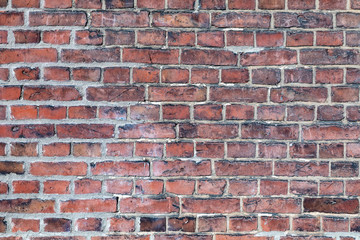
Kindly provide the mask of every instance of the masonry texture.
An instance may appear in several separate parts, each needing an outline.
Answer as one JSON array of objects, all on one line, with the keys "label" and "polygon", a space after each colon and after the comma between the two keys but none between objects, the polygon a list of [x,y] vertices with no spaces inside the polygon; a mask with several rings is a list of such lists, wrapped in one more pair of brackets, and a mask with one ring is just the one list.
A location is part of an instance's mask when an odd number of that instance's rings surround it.
[{"label": "masonry texture", "polygon": [[360,124],[359,86],[360,82],[360,0],[0,0],[0,240],[290,240],[360,240],[359,194]]}]

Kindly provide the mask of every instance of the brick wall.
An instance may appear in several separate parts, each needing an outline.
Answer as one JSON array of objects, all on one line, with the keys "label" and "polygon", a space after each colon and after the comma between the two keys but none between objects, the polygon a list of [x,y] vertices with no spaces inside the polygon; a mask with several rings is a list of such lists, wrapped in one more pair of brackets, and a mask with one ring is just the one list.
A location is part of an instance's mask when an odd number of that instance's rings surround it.
[{"label": "brick wall", "polygon": [[360,238],[359,196],[360,120],[359,90],[360,76],[360,0],[0,0],[0,240],[215,240],[348,240]]}]

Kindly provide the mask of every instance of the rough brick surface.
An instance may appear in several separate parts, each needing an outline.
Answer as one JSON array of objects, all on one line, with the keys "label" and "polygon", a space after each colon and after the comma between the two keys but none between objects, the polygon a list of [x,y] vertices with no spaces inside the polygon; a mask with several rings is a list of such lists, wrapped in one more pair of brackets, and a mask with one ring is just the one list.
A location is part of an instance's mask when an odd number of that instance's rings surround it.
[{"label": "rough brick surface", "polygon": [[360,0],[0,0],[0,240],[276,240],[360,240],[359,198],[360,194],[359,160],[360,156]]}]

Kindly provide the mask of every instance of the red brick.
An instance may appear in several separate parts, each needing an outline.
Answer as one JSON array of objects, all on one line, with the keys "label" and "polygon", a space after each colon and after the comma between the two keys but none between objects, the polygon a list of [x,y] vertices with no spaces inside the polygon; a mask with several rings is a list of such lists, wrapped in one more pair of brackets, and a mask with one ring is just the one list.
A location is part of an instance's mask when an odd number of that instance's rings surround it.
[{"label": "red brick", "polygon": [[344,74],[342,69],[321,68],[317,68],[316,71],[316,83],[331,84],[340,84],[343,82],[343,78]]},{"label": "red brick", "polygon": [[261,222],[262,230],[266,232],[275,231],[288,231],[290,227],[290,222],[288,217],[264,216],[262,217],[261,218]]},{"label": "red brick", "polygon": [[129,194],[131,193],[133,188],[133,182],[129,180],[115,179],[113,180],[106,180],[105,184],[106,186],[106,192],[116,194]]},{"label": "red brick", "polygon": [[349,229],[349,220],[348,218],[336,217],[323,217],[323,222],[322,220],[324,232],[325,231],[328,232],[347,232]]},{"label": "red brick", "polygon": [[221,82],[226,83],[247,83],[249,80],[249,71],[246,69],[223,69],[221,73]]},{"label": "red brick", "polygon": [[181,54],[181,63],[183,64],[194,65],[212,65],[229,66],[233,66],[237,64],[237,55],[230,51],[220,50],[210,50],[190,49],[188,50],[183,50]]},{"label": "red brick", "polygon": [[220,139],[227,139],[236,138],[238,135],[238,125],[236,124],[189,124],[185,123],[179,125],[179,137],[182,138],[197,138]]},{"label": "red brick", "polygon": [[194,118],[197,120],[221,120],[222,118],[222,106],[220,105],[213,105],[208,104],[204,105],[195,105],[194,108]]},{"label": "red brick", "polygon": [[316,144],[308,143],[292,143],[294,144],[290,144],[290,148],[289,153],[291,158],[315,158],[317,154],[317,148]]},{"label": "red brick", "polygon": [[70,232],[71,230],[71,221],[70,219],[60,218],[45,218],[44,221],[45,226],[44,227],[44,231],[47,232]]},{"label": "red brick", "polygon": [[43,34],[43,41],[46,43],[63,45],[64,44],[69,44],[70,42],[70,31],[62,30],[56,30],[54,31],[44,31]]},{"label": "red brick", "polygon": [[288,0],[288,8],[291,9],[306,10],[310,9],[314,9],[315,7],[315,0],[305,0],[301,1],[293,0]]},{"label": "red brick", "polygon": [[160,70],[155,68],[147,67],[145,68],[134,68],[133,71],[133,81],[137,83],[158,83],[160,78]]},{"label": "red brick", "polygon": [[73,107],[69,107],[68,110],[68,118],[71,119],[89,119],[96,118],[96,113],[97,109],[96,107],[86,106],[75,106]]},{"label": "red brick", "polygon": [[14,12],[8,11],[10,12],[1,12],[0,15],[0,26],[20,26],[24,24],[24,13],[20,12]]},{"label": "red brick", "polygon": [[101,231],[102,224],[100,218],[84,218],[80,219],[77,219],[76,224],[77,230],[82,231]]},{"label": "red brick", "polygon": [[53,175],[72,176],[77,176],[86,175],[87,169],[87,164],[83,162],[35,162],[30,164],[30,174],[37,176],[49,176]]},{"label": "red brick", "polygon": [[75,87],[65,86],[47,86],[41,85],[43,86],[28,86],[24,87],[24,90],[23,97],[25,100],[34,101],[47,101],[51,100],[58,101],[72,101],[79,100],[83,99],[79,92]]},{"label": "red brick", "polygon": [[254,46],[254,34],[253,32],[245,31],[229,31],[225,34],[227,34],[227,45],[230,46]]},{"label": "red brick", "polygon": [[255,66],[276,65],[290,65],[295,64],[297,63],[296,54],[297,53],[292,50],[262,50],[262,51],[255,53],[243,53],[240,61],[241,65],[246,66]]},{"label": "red brick", "polygon": [[191,232],[195,232],[195,225],[196,219],[191,217],[182,217],[180,218],[169,218],[168,223],[168,227],[170,231],[174,231]]},{"label": "red brick", "polygon": [[211,87],[210,90],[210,100],[214,101],[223,102],[266,102],[267,96],[267,89],[263,88],[257,88],[237,87]]},{"label": "red brick", "polygon": [[214,26],[220,28],[269,28],[270,26],[270,15],[266,13],[258,13],[244,12],[240,13],[234,12],[231,12],[227,13],[216,13],[212,15],[212,26]]},{"label": "red brick", "polygon": [[194,155],[194,144],[190,142],[173,142],[171,143],[167,143],[166,146],[166,156],[169,157],[187,157],[185,158],[193,157]]},{"label": "red brick", "polygon": [[243,124],[241,130],[242,138],[247,139],[275,139],[292,140],[290,139],[296,140],[298,137],[298,126],[296,125],[273,125],[265,124],[253,123],[249,123],[247,124]]},{"label": "red brick", "polygon": [[188,160],[184,161],[180,160],[176,160],[172,161],[154,161],[153,164],[153,175],[156,176],[207,176],[211,174],[211,170],[210,161],[206,160],[197,162]]},{"label": "red brick", "polygon": [[[169,31],[168,34],[168,45],[171,46],[194,46],[195,44],[195,33],[191,32],[177,32]],[[180,3],[179,1],[174,0],[175,2],[179,2]],[[185,2],[187,1],[181,1],[181,3]],[[170,7],[170,2],[169,5]],[[194,0],[190,0],[192,1]]]},{"label": "red brick", "polygon": [[29,18],[29,22],[30,26],[85,26],[87,20],[86,14],[83,12],[30,12]]},{"label": "red brick", "polygon": [[287,32],[287,39],[286,46],[292,47],[305,46],[312,46],[313,44],[314,38],[314,34],[311,32]]},{"label": "red brick", "polygon": [[133,143],[109,143],[105,146],[107,147],[107,151],[106,155],[109,156],[132,156],[133,148],[134,148]]},{"label": "red brick", "polygon": [[40,1],[38,0],[13,0],[12,3],[12,7],[15,8],[39,8],[40,6]]},{"label": "red brick", "polygon": [[194,101],[198,102],[203,101],[206,99],[206,88],[202,87],[185,87],[181,86],[175,87],[157,87],[153,86],[155,87],[149,87],[149,100],[157,102],[162,101],[182,102],[185,101]]},{"label": "red brick", "polygon": [[186,0],[182,1],[172,0],[168,0],[168,7],[171,9],[194,9],[195,4],[195,0]]},{"label": "red brick", "polygon": [[163,155],[163,144],[159,143],[143,142],[137,142],[136,145],[135,155],[137,156],[148,157],[162,157]]},{"label": "red brick", "polygon": [[131,218],[127,218],[121,217],[119,218],[111,218],[110,221],[110,226],[109,230],[115,232],[133,232],[135,229],[135,220]]},{"label": "red brick", "polygon": [[0,137],[19,138],[46,138],[54,136],[54,125],[46,124],[29,124],[25,125],[0,125]]},{"label": "red brick", "polygon": [[99,107],[99,118],[104,119],[124,120],[126,119],[127,111],[128,110],[124,107]]},{"label": "red brick", "polygon": [[358,139],[360,135],[360,130],[357,126],[345,125],[342,126],[338,125],[311,125],[313,126],[309,126],[303,127],[303,139],[306,140],[338,140],[342,139],[347,140]]},{"label": "red brick", "polygon": [[322,9],[331,10],[346,9],[346,0],[320,0],[319,3],[319,8]]},{"label": "red brick", "polygon": [[250,9],[255,9],[255,0],[240,1],[236,0],[229,0],[228,4],[230,9],[247,9],[252,10]]},{"label": "red brick", "polygon": [[319,217],[304,216],[302,217],[298,217],[293,219],[293,230],[297,231],[310,232],[316,232],[320,231],[320,221]]},{"label": "red brick", "polygon": [[346,45],[348,46],[355,47],[360,46],[359,43],[360,38],[360,34],[357,32],[347,32],[346,35]]},{"label": "red brick", "polygon": [[291,27],[303,28],[307,29],[308,28],[332,28],[332,15],[327,13],[315,12],[305,12],[297,13],[283,12],[279,12],[274,14],[274,23],[276,28],[293,28]]},{"label": "red brick", "polygon": [[273,196],[274,195],[286,195],[288,190],[288,183],[287,181],[275,180],[261,180],[260,183],[260,194],[263,195]]},{"label": "red brick", "polygon": [[162,193],[163,191],[164,186],[163,181],[159,180],[137,180],[136,183],[136,193],[138,194],[142,194],[146,195],[150,194],[157,195]]},{"label": "red brick", "polygon": [[276,103],[297,102],[301,102],[299,101],[306,102],[325,102],[327,99],[327,90],[326,88],[318,87],[284,87],[282,88],[273,88],[271,91],[270,97],[271,101]]},{"label": "red brick", "polygon": [[258,152],[259,158],[272,158],[279,159],[286,158],[287,154],[287,147],[285,144],[279,143],[261,143],[260,145],[259,143]]},{"label": "red brick", "polygon": [[202,180],[198,181],[198,194],[215,195],[223,195],[226,185],[226,181],[224,180]]},{"label": "red brick", "polygon": [[44,193],[47,194],[70,194],[70,181],[52,180],[48,180],[44,182]]},{"label": "red brick", "polygon": [[243,200],[243,208],[245,212],[252,213],[300,213],[301,211],[301,199],[295,198],[247,198]]},{"label": "red brick", "polygon": [[318,185],[316,182],[312,181],[302,181],[298,180],[300,181],[291,181],[290,184],[290,193],[298,195],[317,195],[318,193]]},{"label": "red brick", "polygon": [[[126,48],[124,49],[123,50],[123,62],[145,63],[152,64],[177,64],[179,60],[178,61],[179,55],[179,51],[175,49],[168,49],[164,50],[158,49],[152,49]],[[121,55],[116,55],[119,56]]]},{"label": "red brick", "polygon": [[258,190],[257,184],[257,180],[254,180],[244,179],[242,180],[230,180],[229,183],[229,193],[232,195],[236,196],[240,196],[245,195],[245,196],[254,195],[256,194]]},{"label": "red brick", "polygon": [[[128,68],[105,68],[104,71],[104,83],[129,83],[130,81],[130,72]],[[99,76],[100,78],[100,74],[99,72]]]},{"label": "red brick", "polygon": [[[0,68],[0,80],[3,81],[8,81],[9,79],[9,70],[5,68]],[[1,42],[1,38],[0,36],[0,40]]]},{"label": "red brick", "polygon": [[161,75],[161,82],[164,83],[188,83],[189,81],[189,71],[186,69],[173,69],[169,68],[167,69],[163,69]]},{"label": "red brick", "polygon": [[279,69],[276,69],[265,68],[261,69],[254,69],[252,72],[252,82],[253,84],[266,85],[276,85],[280,82],[281,78],[281,73]]},{"label": "red brick", "polygon": [[152,124],[148,123],[143,123],[145,124],[129,124],[122,126],[119,127],[119,138],[130,138],[134,139],[139,138],[175,138],[175,125],[170,123],[156,123]]},{"label": "red brick", "polygon": [[120,62],[120,49],[118,48],[106,48],[102,49],[98,48],[99,49],[63,49],[61,52],[61,60],[64,62],[77,63],[82,62],[80,63],[87,62],[85,63],[96,62]]},{"label": "red brick", "polygon": [[224,156],[224,143],[210,142],[197,142],[196,147],[196,155],[197,157],[206,158],[223,158]]},{"label": "red brick", "polygon": [[191,195],[194,193],[195,189],[195,181],[191,180],[168,180],[166,184],[166,192],[181,195]]},{"label": "red brick", "polygon": [[102,5],[101,0],[75,0],[75,6],[78,8],[97,9],[101,9]]},{"label": "red brick", "polygon": [[28,63],[45,62],[56,62],[57,60],[57,53],[56,49],[52,48],[39,48],[33,49],[30,48],[26,49],[0,49],[0,64],[4,64],[22,62]]},{"label": "red brick", "polygon": [[230,213],[239,212],[240,210],[240,203],[239,199],[231,198],[224,198],[210,199],[188,198],[184,198],[182,202],[182,209],[184,213],[222,213],[222,214],[226,213]]},{"label": "red brick", "polygon": [[275,163],[275,167],[274,171],[276,176],[325,176],[323,177],[329,176],[329,163],[327,162],[310,162],[290,161],[279,161]]},{"label": "red brick", "polygon": [[258,47],[272,47],[283,46],[284,44],[284,40],[283,33],[281,32],[257,32],[256,35],[256,42]]},{"label": "red brick", "polygon": [[143,45],[165,45],[166,40],[166,36],[165,31],[157,30],[143,30],[145,31],[141,31],[137,32],[137,43]]},{"label": "red brick", "polygon": [[336,177],[353,177],[358,176],[359,172],[359,166],[358,162],[334,162],[332,163],[331,164],[331,176]]},{"label": "red brick", "polygon": [[342,195],[344,191],[344,183],[341,181],[321,181],[320,183],[319,194],[322,195]]},{"label": "red brick", "polygon": [[106,30],[105,33],[105,44],[108,45],[133,45],[135,42],[135,33],[132,31],[127,31],[123,30],[119,31],[115,30]]},{"label": "red brick", "polygon": [[39,232],[40,228],[40,220],[34,219],[29,219],[13,218],[12,221],[13,226],[12,227],[11,231],[14,232],[25,232],[30,231],[35,232]]},{"label": "red brick", "polygon": [[114,133],[114,127],[113,125],[103,124],[59,124],[61,125],[57,125],[57,132],[58,138],[81,138],[85,139],[100,138],[109,138],[113,137]]},{"label": "red brick", "polygon": [[21,120],[22,119],[36,119],[38,114],[38,111],[36,106],[24,105],[19,105],[15,106],[11,106],[11,119]]},{"label": "red brick", "polygon": [[47,80],[65,81],[69,81],[70,79],[70,69],[65,67],[46,67],[48,68],[44,68],[44,79]]},{"label": "red brick", "polygon": [[217,176],[266,176],[271,175],[272,167],[270,163],[271,162],[249,161],[217,161],[215,164],[215,171]]},{"label": "red brick", "polygon": [[163,105],[162,109],[163,111],[163,118],[169,120],[173,120],[177,119],[180,120],[189,119],[190,117],[190,107],[186,105]]},{"label": "red brick", "polygon": [[126,8],[130,8],[134,7],[134,0],[109,0],[105,2],[106,6],[107,9],[111,9]]},{"label": "red brick", "polygon": [[227,157],[234,158],[248,158],[255,157],[255,152],[256,147],[254,143],[244,142],[228,142],[227,144],[228,154],[227,152]]},{"label": "red brick", "polygon": [[123,213],[137,213],[154,214],[177,213],[179,212],[179,203],[177,198],[173,198],[169,197],[165,198],[139,198],[131,197],[129,198],[122,198],[120,201],[120,212]]},{"label": "red brick", "polygon": [[88,212],[86,213],[101,212],[115,212],[116,210],[116,199],[112,198],[113,199],[109,198],[105,199],[91,199],[75,200],[61,201],[60,204],[60,212],[65,213]]},{"label": "red brick", "polygon": [[14,199],[0,200],[0,210],[1,212],[12,213],[23,213],[21,214],[28,213],[26,214],[35,213],[55,213],[55,201],[53,200],[28,199],[23,199],[19,198],[18,199]]},{"label": "red brick", "polygon": [[39,181],[24,181],[18,180],[20,181],[13,181],[13,193],[39,193],[40,188],[40,184]]},{"label": "red brick", "polygon": [[307,212],[313,212],[334,213],[344,213],[353,214],[358,212],[359,210],[359,203],[357,199],[352,199],[330,198],[305,198],[303,203],[304,211]]},{"label": "red brick", "polygon": [[[349,49],[344,50],[344,49],[305,49],[300,51],[300,62],[305,65],[338,65],[353,64],[357,64],[360,62],[360,58],[358,58],[359,53],[360,52]],[[338,57],[333,57],[336,56]]]},{"label": "red brick", "polygon": [[334,106],[319,106],[318,109],[318,120],[325,121],[341,121],[343,118],[344,120],[344,110],[342,106],[338,105]]},{"label": "red brick", "polygon": [[91,170],[93,175],[106,175],[113,176],[111,175],[118,176],[149,176],[149,164],[148,162],[134,161],[130,162],[126,161],[119,161],[115,162],[109,161],[105,161],[107,162],[99,162],[97,163],[92,165]]},{"label": "red brick", "polygon": [[[210,47],[225,47],[224,32],[218,31],[213,31],[211,32],[198,32],[197,34],[198,44],[199,46]],[[207,1],[218,1],[216,0],[204,0]]]},{"label": "red brick", "polygon": [[73,183],[75,183],[75,194],[87,194],[100,193],[101,191],[101,181],[97,180],[87,179],[79,179],[81,180],[77,180]]},{"label": "red brick", "polygon": [[312,83],[313,81],[313,73],[312,69],[304,68],[297,68],[293,69],[285,69],[284,74],[284,81],[287,83]]},{"label": "red brick", "polygon": [[54,106],[39,106],[39,119],[65,119],[66,117],[66,107]]},{"label": "red brick", "polygon": [[47,8],[71,8],[72,6],[72,1],[70,0],[64,0],[60,2],[56,0],[45,0],[44,7]]},{"label": "red brick", "polygon": [[283,121],[285,118],[285,107],[283,106],[270,106],[262,105],[264,106],[259,106],[257,109],[257,118],[260,120],[266,120],[279,121]]},{"label": "red brick", "polygon": [[120,12],[102,11],[91,12],[92,23],[92,27],[145,27],[149,26],[149,16],[147,12],[143,11],[138,12],[122,11]]},{"label": "red brick", "polygon": [[258,226],[257,218],[252,216],[244,216],[242,217],[231,217],[229,223],[229,228],[231,231],[240,232],[244,232],[257,230]]},{"label": "red brick", "polygon": [[37,152],[38,144],[36,143],[11,143],[10,148],[11,152],[11,156],[19,156],[34,157],[38,156],[38,150]]},{"label": "red brick", "polygon": [[153,26],[158,27],[163,27],[184,28],[206,27],[209,27],[209,20],[210,22],[209,15],[206,13],[154,13],[152,22]]},{"label": "red brick", "polygon": [[165,7],[165,3],[164,0],[138,0],[137,6],[140,8],[144,8],[157,9],[163,9]]},{"label": "red brick", "polygon": [[14,31],[15,43],[23,44],[30,43],[39,43],[40,41],[40,32],[38,31],[27,31],[20,30],[18,31]]},{"label": "red brick", "polygon": [[316,33],[316,45],[321,46],[339,46],[343,45],[343,32],[339,31],[333,31],[329,32],[321,31]]},{"label": "red brick", "polygon": [[226,119],[231,120],[249,120],[254,118],[254,108],[253,106],[243,105],[228,105],[226,108]]}]

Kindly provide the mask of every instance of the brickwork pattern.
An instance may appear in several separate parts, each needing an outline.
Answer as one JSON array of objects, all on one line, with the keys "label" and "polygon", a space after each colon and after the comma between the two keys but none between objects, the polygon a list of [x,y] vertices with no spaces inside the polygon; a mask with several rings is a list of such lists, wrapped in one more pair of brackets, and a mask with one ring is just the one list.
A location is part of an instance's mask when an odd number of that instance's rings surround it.
[{"label": "brickwork pattern", "polygon": [[360,0],[0,0],[0,240],[302,240],[360,240],[359,194],[360,124],[359,86],[360,82]]}]

